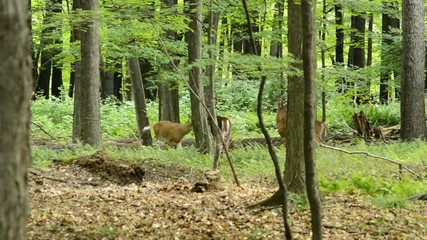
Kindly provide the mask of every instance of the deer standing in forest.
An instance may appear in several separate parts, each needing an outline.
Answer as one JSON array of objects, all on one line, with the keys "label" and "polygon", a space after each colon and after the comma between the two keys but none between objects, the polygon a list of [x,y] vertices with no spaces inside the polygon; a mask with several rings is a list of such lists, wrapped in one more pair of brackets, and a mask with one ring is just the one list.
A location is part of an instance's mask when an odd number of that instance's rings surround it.
[{"label": "deer standing in forest", "polygon": [[143,128],[143,132],[144,132],[152,128],[154,129],[155,137],[158,140],[164,141],[167,145],[172,146],[181,147],[181,142],[184,136],[188,134],[192,129],[192,125],[191,121],[188,123],[184,124],[176,123],[168,121],[160,121],[152,125],[150,125]]},{"label": "deer standing in forest", "polygon": [[[280,135],[282,140],[281,140],[280,144],[284,143],[286,142],[287,114],[287,105],[285,101],[281,98],[278,102],[278,109],[276,115],[276,126]],[[317,141],[322,142],[326,141],[327,133],[327,126],[325,122],[321,121],[315,120],[315,134]]]}]

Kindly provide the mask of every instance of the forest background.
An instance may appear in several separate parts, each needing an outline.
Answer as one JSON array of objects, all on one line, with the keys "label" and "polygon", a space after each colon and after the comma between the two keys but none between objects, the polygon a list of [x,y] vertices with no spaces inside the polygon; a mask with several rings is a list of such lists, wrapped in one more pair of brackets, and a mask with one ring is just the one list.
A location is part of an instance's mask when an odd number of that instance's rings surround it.
[{"label": "forest background", "polygon": [[[215,44],[208,45],[208,21],[203,22],[204,49],[202,53],[202,59],[195,64],[188,65],[186,34],[189,30],[189,17],[182,2],[132,1],[100,1],[99,6],[100,52],[101,66],[100,71],[102,104],[101,111],[102,141],[137,137],[138,129],[132,99],[128,59],[137,55],[147,101],[147,113],[150,123],[156,122],[164,113],[159,103],[170,104],[165,99],[174,95],[164,95],[163,87],[178,95],[179,115],[178,121],[187,122],[191,99],[187,83],[189,69],[195,66],[206,68],[215,64],[214,85],[218,115],[229,117],[233,124],[232,135],[235,142],[242,139],[261,137],[256,111],[257,93],[261,76],[267,77],[263,108],[267,129],[278,138],[274,117],[278,98],[287,96],[288,77],[302,75],[301,70],[289,66],[295,61],[287,52],[287,20],[284,1],[249,1],[259,56],[254,56],[249,43],[243,9],[239,1],[219,1],[213,5],[218,18],[214,26],[217,39]],[[317,48],[318,69],[316,79],[318,119],[328,122],[329,136],[340,135],[350,135],[354,133],[353,114],[363,110],[372,125],[380,127],[390,127],[400,123],[400,98],[402,38],[400,22],[401,16],[401,3],[397,1],[319,1],[316,8]],[[69,159],[78,155],[93,153],[95,149],[85,148],[76,150],[54,151],[40,146],[55,143],[68,144],[72,138],[73,124],[73,65],[79,61],[80,45],[73,36],[73,29],[94,13],[77,9],[78,1],[32,1],[31,3],[31,28],[36,99],[33,103],[32,136],[40,147],[35,146],[33,167],[37,168],[51,164],[53,159]],[[396,178],[396,165],[385,169],[382,163],[358,157],[331,153],[324,149],[319,149],[317,155],[321,190],[325,192],[362,192],[375,197],[386,206],[405,205],[407,197],[425,190],[424,181],[412,180],[410,176]],[[364,139],[350,138],[343,146],[350,149],[368,151],[413,164],[418,171],[425,174],[425,142],[404,143],[388,140],[388,144],[366,145]],[[231,152],[239,170],[246,173],[245,178],[272,176],[272,170],[265,165],[270,162],[259,146],[253,146],[250,150],[237,148]],[[169,158],[168,153],[143,149],[144,158],[160,159],[169,163],[177,163],[205,169],[211,165],[208,158],[184,152]],[[135,160],[142,153],[129,151],[119,154]],[[208,20],[210,3],[205,2],[204,17]],[[122,150],[106,148],[111,156]],[[203,75],[207,84],[206,70]],[[345,165],[339,162],[345,158]],[[263,71],[257,70],[261,64]]]}]

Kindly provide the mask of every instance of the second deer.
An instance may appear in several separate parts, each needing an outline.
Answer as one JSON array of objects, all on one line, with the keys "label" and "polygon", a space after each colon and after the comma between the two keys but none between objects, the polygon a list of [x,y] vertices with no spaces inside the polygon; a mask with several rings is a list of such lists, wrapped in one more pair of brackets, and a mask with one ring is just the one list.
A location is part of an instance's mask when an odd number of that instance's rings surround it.
[{"label": "second deer", "polygon": [[[284,143],[286,142],[287,114],[287,106],[286,102],[282,99],[281,98],[278,102],[278,109],[276,115],[276,126],[280,135],[282,140],[281,140],[280,144]],[[320,122],[322,121],[315,120],[315,134],[317,141],[323,142],[326,141],[327,133],[327,126],[325,122]]]}]

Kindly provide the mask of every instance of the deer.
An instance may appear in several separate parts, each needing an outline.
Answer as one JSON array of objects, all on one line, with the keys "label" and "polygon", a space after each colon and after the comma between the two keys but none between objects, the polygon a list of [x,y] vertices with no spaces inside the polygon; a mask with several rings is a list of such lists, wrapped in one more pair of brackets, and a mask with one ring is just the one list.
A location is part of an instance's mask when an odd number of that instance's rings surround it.
[{"label": "deer", "polygon": [[285,101],[281,98],[280,98],[278,102],[278,109],[276,115],[276,126],[281,137],[281,139],[280,144],[285,143],[286,134],[287,114],[287,105]]},{"label": "deer", "polygon": [[225,147],[228,152],[229,148],[231,140],[231,128],[232,126],[230,121],[228,118],[221,116],[217,116],[217,123],[220,130],[221,136],[225,144]]},{"label": "deer", "polygon": [[[286,130],[287,124],[286,126],[287,116],[287,106],[286,102],[282,99],[281,98],[278,102],[278,109],[276,115],[276,126],[280,135],[282,140],[281,140],[280,144],[285,143],[286,141]],[[326,141],[327,133],[327,126],[325,122],[321,121],[315,120],[315,134],[317,141],[322,142]]]},{"label": "deer", "polygon": [[168,146],[175,146],[178,148],[182,147],[181,142],[184,136],[188,134],[192,129],[192,122],[190,121],[189,123],[183,124],[173,122],[169,121],[160,121],[152,125],[151,125],[144,127],[142,131],[144,132],[152,128],[154,129],[155,137],[158,140],[164,141]]}]

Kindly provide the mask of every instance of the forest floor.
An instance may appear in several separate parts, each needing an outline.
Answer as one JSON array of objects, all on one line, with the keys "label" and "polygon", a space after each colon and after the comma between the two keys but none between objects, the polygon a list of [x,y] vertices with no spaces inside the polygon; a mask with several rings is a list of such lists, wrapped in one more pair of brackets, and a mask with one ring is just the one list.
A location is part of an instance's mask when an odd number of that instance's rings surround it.
[{"label": "forest floor", "polygon": [[[102,151],[90,156],[77,158],[68,163],[56,162],[48,168],[33,170],[29,174],[30,204],[31,209],[27,227],[27,239],[216,239],[284,239],[281,210],[277,208],[268,210],[248,210],[247,206],[266,199],[277,190],[262,179],[256,179],[243,183],[241,188],[231,184],[222,183],[211,189],[199,192],[191,191],[197,182],[206,182],[205,175],[193,169],[179,166],[165,166],[148,164],[134,165],[127,165],[118,159],[109,159]],[[323,207],[324,239],[427,239],[427,201],[417,201],[404,208],[382,208],[373,204],[369,196],[336,193],[324,196]],[[295,239],[310,239],[310,219],[309,209],[301,209],[291,206],[289,218]]]}]

